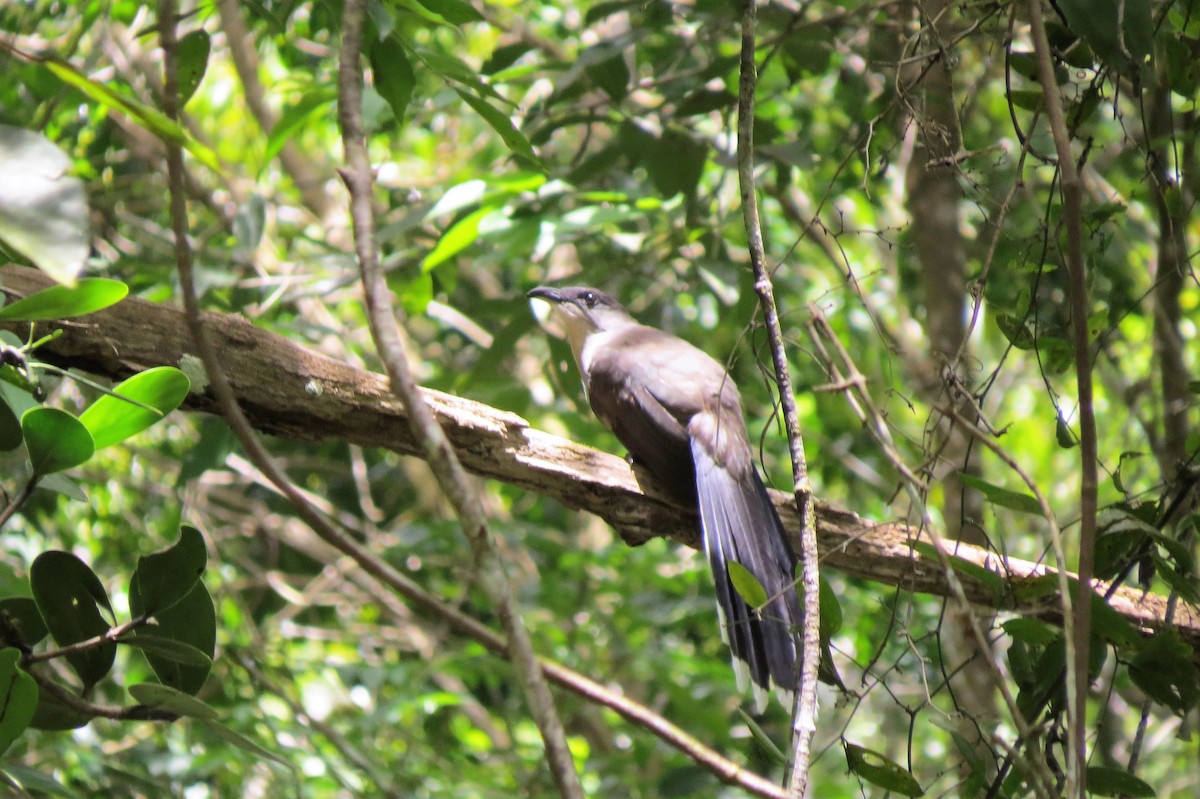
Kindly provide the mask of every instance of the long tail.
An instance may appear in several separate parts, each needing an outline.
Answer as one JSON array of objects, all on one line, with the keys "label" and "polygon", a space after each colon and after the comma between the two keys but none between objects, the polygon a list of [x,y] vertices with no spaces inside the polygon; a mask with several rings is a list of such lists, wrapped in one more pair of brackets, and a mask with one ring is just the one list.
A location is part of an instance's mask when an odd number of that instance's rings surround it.
[{"label": "long tail", "polygon": [[[692,448],[704,546],[714,579],[723,638],[730,648],[740,688],[744,690],[747,677],[752,684],[757,713],[765,709],[772,684],[789,710],[799,683],[799,632],[801,619],[799,601],[793,585],[796,559],[788,545],[781,521],[756,470],[751,465],[740,480],[716,462],[702,444],[693,439]],[[748,606],[731,582],[727,562],[738,562],[755,576],[771,599],[759,612]]]}]

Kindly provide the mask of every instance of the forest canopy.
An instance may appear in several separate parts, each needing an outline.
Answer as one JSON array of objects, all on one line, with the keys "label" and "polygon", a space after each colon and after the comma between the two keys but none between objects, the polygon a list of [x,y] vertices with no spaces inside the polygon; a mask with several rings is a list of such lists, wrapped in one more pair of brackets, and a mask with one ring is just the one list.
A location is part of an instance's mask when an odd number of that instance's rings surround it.
[{"label": "forest canopy", "polygon": [[[573,797],[858,796],[1194,796],[1198,789],[1191,724],[1200,700],[1196,554],[1198,461],[1197,96],[1200,86],[1200,5],[1189,0],[625,2],[412,0],[162,3],[29,0],[0,7],[0,779],[17,796]],[[595,285],[645,323],[691,342],[716,359],[739,389],[755,461],[807,571],[795,576],[821,672],[795,709],[775,701],[759,716],[731,670],[694,510],[671,498],[591,412],[570,347],[541,329],[525,294],[537,285]]]}]

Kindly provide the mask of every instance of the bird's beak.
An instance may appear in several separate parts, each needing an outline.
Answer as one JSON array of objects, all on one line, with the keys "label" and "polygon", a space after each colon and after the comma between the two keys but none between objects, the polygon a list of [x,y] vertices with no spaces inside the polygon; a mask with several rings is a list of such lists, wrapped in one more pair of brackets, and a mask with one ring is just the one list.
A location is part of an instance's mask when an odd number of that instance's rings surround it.
[{"label": "bird's beak", "polygon": [[566,338],[566,328],[562,314],[561,309],[568,306],[561,305],[564,301],[561,292],[556,288],[541,286],[528,291],[527,296],[532,300],[543,301],[531,303],[534,316],[540,326],[552,335],[558,338]]},{"label": "bird's beak", "polygon": [[532,299],[540,299],[553,304],[558,304],[564,301],[560,292],[557,288],[541,286],[528,291],[527,296]]}]

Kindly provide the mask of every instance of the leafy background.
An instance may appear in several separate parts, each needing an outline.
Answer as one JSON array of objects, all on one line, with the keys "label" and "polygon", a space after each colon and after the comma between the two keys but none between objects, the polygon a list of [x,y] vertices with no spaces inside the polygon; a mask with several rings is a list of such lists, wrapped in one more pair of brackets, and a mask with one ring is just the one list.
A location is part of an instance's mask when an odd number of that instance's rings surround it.
[{"label": "leafy background", "polygon": [[[762,5],[755,133],[765,237],[784,325],[817,496],[869,519],[909,519],[1032,561],[1049,557],[1048,525],[998,489],[1030,490],[1001,458],[946,431],[944,367],[953,362],[1000,447],[1047,496],[1071,543],[1077,517],[1079,454],[1059,179],[1023,3],[833,3]],[[544,282],[592,283],[623,299],[640,319],[689,339],[730,364],[771,484],[790,486],[751,287],[733,157],[740,10],[727,2],[552,3],[391,0],[370,4],[365,108],[378,184],[379,243],[392,289],[408,315],[406,347],[422,384],[518,413],[536,426],[615,453],[621,448],[588,412],[566,350],[537,331],[523,291]],[[214,600],[218,657],[198,695],[244,743],[200,723],[94,722],[73,733],[28,731],[4,754],[5,769],[60,795],[552,796],[539,741],[507,663],[415,611],[312,542],[300,521],[239,453],[222,421],[176,413],[127,444],[103,450],[68,472],[87,502],[39,489],[0,532],[0,594],[28,596],[30,566],[43,550],[70,550],[100,577],[120,618],[133,603],[127,589],[139,557],[171,547],[184,519],[202,531],[210,559],[202,581]],[[87,274],[117,278],[145,300],[178,301],[161,138],[188,143],[190,220],[205,308],[239,314],[340,360],[379,368],[361,307],[343,186],[335,82],[340,2],[186,3],[180,23],[185,82],[195,84],[180,131],[155,115],[163,88],[154,8],[137,2],[31,2],[0,7],[0,123],[39,132],[63,150],[86,193],[91,243]],[[1081,175],[1102,485],[1108,575],[1143,575],[1156,591],[1193,596],[1193,518],[1181,513],[1148,545],[1172,499],[1195,483],[1195,180],[1195,109],[1200,13],[1189,0],[1062,0],[1045,11]],[[778,777],[781,768],[747,724],[719,637],[702,557],[665,540],[629,549],[603,524],[513,487],[488,482],[485,503],[539,652],[642,700],[737,762]],[[944,602],[826,570],[844,620],[832,643],[847,692],[823,691],[813,796],[883,795],[855,765],[854,744],[884,754],[913,774],[929,796],[1000,784],[1013,722],[978,681],[958,684],[960,610]],[[374,449],[269,441],[291,477],[380,555],[446,601],[492,621],[474,585],[457,526],[424,466]],[[1089,724],[1094,765],[1134,773],[1161,797],[1195,794],[1194,746],[1184,719],[1198,697],[1191,655],[1165,635],[1143,645],[1104,645]],[[715,796],[734,793],[650,735],[571,695],[557,694],[587,790],[595,796]],[[981,613],[1008,673],[1060,756],[1062,707],[1028,698],[1055,680],[1062,655],[1056,632]],[[820,318],[853,359],[901,461],[929,482],[914,500],[882,446],[835,383],[812,323]],[[123,647],[102,699],[129,704],[122,687],[152,679],[149,663]],[[78,412],[97,396],[80,382],[46,374],[39,389],[50,404]],[[789,720],[777,706],[759,723],[767,738],[785,742]],[[970,349],[956,362],[953,329],[956,318]],[[11,499],[23,489],[17,465],[3,487]],[[1017,775],[995,795],[1026,795]],[[1141,791],[1098,772],[1093,784]]]}]

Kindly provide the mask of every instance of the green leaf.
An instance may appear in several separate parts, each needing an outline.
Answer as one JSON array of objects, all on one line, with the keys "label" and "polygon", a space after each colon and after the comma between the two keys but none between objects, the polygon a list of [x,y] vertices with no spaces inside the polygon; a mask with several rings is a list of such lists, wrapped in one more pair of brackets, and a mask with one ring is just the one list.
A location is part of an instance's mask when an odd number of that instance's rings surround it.
[{"label": "green leaf", "polygon": [[[100,580],[89,567],[73,554],[50,549],[36,558],[30,568],[30,584],[33,596],[55,642],[64,647],[104,635],[111,625],[101,616],[100,607],[112,615],[112,608]],[[116,650],[115,642],[106,641],[87,649],[66,655],[67,660],[84,683],[85,692],[108,673],[112,666]]]},{"label": "green leaf", "polygon": [[[148,651],[143,652],[155,673],[163,684],[187,694],[194,694],[202,688],[211,670],[211,660],[215,655],[216,633],[216,620],[215,609],[210,595],[202,582],[197,581],[186,595],[167,609],[158,612],[154,615],[155,625],[137,628],[135,635],[146,634],[183,643],[209,657],[210,665],[187,665],[176,659]],[[129,600],[131,612],[138,617],[146,611],[136,578],[131,584]]]},{"label": "green leaf", "polygon": [[190,389],[190,381],[182,371],[173,367],[163,366],[149,369],[127,379],[112,389],[113,393],[101,396],[79,416],[79,420],[90,432],[97,450],[122,441],[146,429],[177,408],[187,396]]},{"label": "green leaf", "polygon": [[128,690],[131,696],[145,706],[186,717],[207,721],[216,721],[219,717],[217,712],[210,706],[190,695],[164,685],[152,683],[142,683],[130,686]]},{"label": "green leaf", "polygon": [[48,630],[35,601],[29,597],[14,596],[0,599],[0,611],[17,630],[20,635],[22,643],[30,647],[34,646],[48,635]]},{"label": "green leaf", "polygon": [[185,147],[200,163],[218,174],[223,171],[214,151],[199,142],[180,125],[156,109],[109,85],[90,78],[65,61],[53,56],[41,60],[47,70],[64,83],[77,89],[87,97],[105,107],[129,116],[163,141]]},{"label": "green leaf", "polygon": [[985,499],[993,504],[1020,512],[1036,515],[1042,515],[1042,508],[1034,496],[1009,490],[992,484],[965,472],[959,472],[959,476],[963,483],[978,490],[984,495]]},{"label": "green leaf", "polygon": [[1136,685],[1155,701],[1180,714],[1190,712],[1200,698],[1200,674],[1191,659],[1191,648],[1172,631],[1156,634],[1131,661],[1129,667],[1129,676]]},{"label": "green leaf", "polygon": [[35,407],[25,412],[21,419],[22,430],[34,473],[38,477],[71,468],[87,461],[94,453],[94,442],[86,427],[73,415],[57,408]]},{"label": "green leaf", "polygon": [[475,242],[478,237],[480,221],[496,209],[489,207],[483,207],[465,216],[450,227],[441,237],[433,249],[422,262],[421,267],[424,272],[429,272]]},{"label": "green leaf", "polygon": [[187,34],[179,39],[177,47],[178,93],[178,101],[180,109],[189,101],[202,81],[205,74],[210,53],[211,43],[209,34],[201,28]]},{"label": "green leaf", "polygon": [[848,742],[845,746],[848,767],[851,772],[871,783],[885,790],[892,791],[907,797],[920,797],[923,791],[911,773],[884,755]]},{"label": "green leaf", "polygon": [[1086,42],[1109,68],[1126,73],[1136,72],[1145,61],[1151,50],[1154,37],[1154,26],[1149,4],[1146,0],[1060,0],[1060,8],[1070,28]]},{"label": "green leaf", "polygon": [[136,591],[140,600],[137,614],[156,615],[181,601],[194,587],[203,573],[207,563],[207,551],[201,533],[193,527],[185,525],[180,529],[180,537],[177,543],[164,551],[141,557],[133,576],[130,590],[131,596]]},{"label": "green leaf", "polygon": [[402,124],[416,84],[416,77],[405,49],[392,36],[375,42],[370,49],[369,58],[374,79],[374,85],[379,94],[388,102],[398,126]]},{"label": "green leaf", "polygon": [[767,603],[768,595],[758,579],[747,569],[741,564],[734,561],[727,561],[726,565],[730,581],[740,597],[751,607],[758,608],[763,606]]},{"label": "green leaf", "polygon": [[0,125],[0,238],[57,282],[71,285],[85,264],[90,249],[89,214],[84,182],[72,174],[72,163],[68,155],[42,134],[7,125]]},{"label": "green leaf", "polygon": [[525,165],[544,171],[544,167],[529,141],[513,124],[510,118],[481,97],[456,86],[454,88],[457,94],[491,126],[518,160]]},{"label": "green leaf", "polygon": [[1156,790],[1147,783],[1123,769],[1099,766],[1088,766],[1087,771],[1087,790],[1089,794],[1103,796],[1140,798],[1157,796]]},{"label": "green leaf", "polygon": [[16,415],[2,396],[0,396],[0,451],[10,451],[19,447],[23,440],[20,422]]},{"label": "green leaf", "polygon": [[141,650],[149,656],[154,656],[180,665],[210,670],[213,659],[200,650],[185,643],[169,638],[161,637],[141,630],[135,635],[126,635],[117,639],[118,643],[135,647]]},{"label": "green leaf", "polygon": [[[35,729],[47,731],[63,731],[80,728],[88,724],[92,720],[92,716],[80,712],[70,705],[64,703],[48,692],[42,691],[39,696],[37,705],[29,726]],[[72,694],[75,690],[59,684],[61,689]]]},{"label": "green leaf", "polygon": [[9,304],[0,310],[0,321],[47,321],[82,316],[111,306],[128,296],[128,287],[120,281],[103,278],[86,278],[78,281],[74,287],[62,286],[52,286]]},{"label": "green leaf", "polygon": [[209,731],[218,737],[250,753],[273,762],[289,770],[294,770],[294,766],[278,755],[268,750],[237,732],[213,720],[202,720],[202,722]]},{"label": "green leaf", "polygon": [[25,731],[33,717],[38,701],[38,688],[32,677],[18,666],[21,654],[17,648],[10,647],[0,650],[0,754],[7,750],[10,745]]},{"label": "green leaf", "polygon": [[463,0],[420,0],[421,5],[452,24],[460,26],[469,23],[483,21],[482,15],[471,5]]},{"label": "green leaf", "polygon": [[336,92],[331,89],[322,88],[310,88],[304,96],[296,102],[287,104],[276,124],[271,129],[264,152],[262,164],[264,168],[276,157],[286,143],[296,138],[300,130],[310,120],[323,118],[329,106],[336,102]]},{"label": "green leaf", "polygon": [[[841,630],[843,622],[843,615],[837,594],[823,576],[819,576],[820,599],[820,638],[826,642]],[[799,580],[801,576],[802,564],[797,564],[795,577]],[[797,591],[801,590],[801,583],[797,581]]]},{"label": "green leaf", "polygon": [[1059,629],[1037,619],[1022,617],[1008,620],[1002,624],[1002,628],[1011,636],[1027,644],[1042,646],[1047,645],[1061,637],[1061,633]]}]

